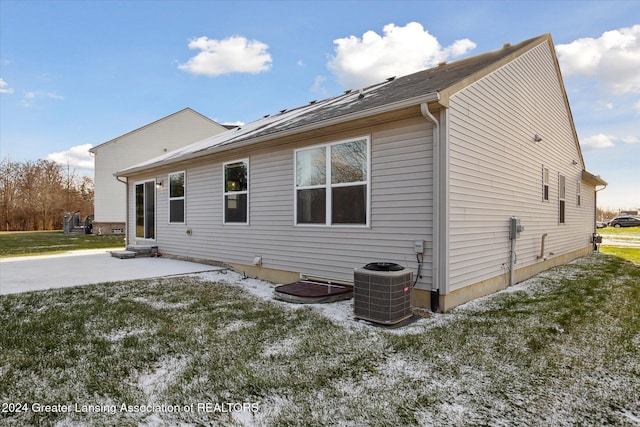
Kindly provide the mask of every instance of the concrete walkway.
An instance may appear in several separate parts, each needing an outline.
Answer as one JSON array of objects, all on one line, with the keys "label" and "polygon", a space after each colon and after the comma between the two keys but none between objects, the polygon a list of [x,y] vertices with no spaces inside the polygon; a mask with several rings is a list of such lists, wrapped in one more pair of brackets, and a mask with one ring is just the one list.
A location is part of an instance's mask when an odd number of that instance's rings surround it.
[{"label": "concrete walkway", "polygon": [[75,286],[105,282],[134,280],[221,270],[221,268],[208,265],[165,258],[148,258],[120,259],[112,257],[106,249],[75,251],[62,254],[8,258],[0,259],[0,294],[11,294],[31,291]]}]

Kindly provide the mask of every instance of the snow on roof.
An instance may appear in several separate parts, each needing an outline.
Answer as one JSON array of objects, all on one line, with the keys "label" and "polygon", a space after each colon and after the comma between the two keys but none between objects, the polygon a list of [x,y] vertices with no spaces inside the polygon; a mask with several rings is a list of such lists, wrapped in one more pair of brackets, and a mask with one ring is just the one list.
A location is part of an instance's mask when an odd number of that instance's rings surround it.
[{"label": "snow on roof", "polygon": [[156,166],[198,156],[230,144],[270,135],[286,129],[295,128],[318,119],[320,110],[331,111],[331,116],[339,116],[354,108],[352,104],[371,96],[367,101],[370,105],[373,98],[377,97],[373,89],[383,85],[382,83],[359,91],[347,91],[338,96],[320,101],[311,102],[304,106],[288,110],[283,110],[275,115],[268,115],[249,123],[226,131],[138,164],[117,173],[119,175],[149,167]]}]

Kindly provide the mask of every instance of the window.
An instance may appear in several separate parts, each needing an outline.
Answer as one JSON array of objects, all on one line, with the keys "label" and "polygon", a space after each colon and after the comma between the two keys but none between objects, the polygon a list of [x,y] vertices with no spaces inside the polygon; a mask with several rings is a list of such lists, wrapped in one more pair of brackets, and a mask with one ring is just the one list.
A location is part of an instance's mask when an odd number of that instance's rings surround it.
[{"label": "window", "polygon": [[185,172],[183,171],[169,174],[169,223],[185,223]]},{"label": "window", "polygon": [[248,174],[249,164],[248,159],[224,164],[224,223],[248,224]]},{"label": "window", "polygon": [[549,169],[544,167],[543,166],[542,173],[542,184],[543,182],[542,191],[543,201],[549,201]]},{"label": "window", "polygon": [[582,182],[578,181],[576,183],[576,203],[579,208],[581,205],[581,183]]},{"label": "window", "polygon": [[565,176],[559,174],[559,223],[564,225],[565,221],[565,209],[566,195]]},{"label": "window", "polygon": [[367,225],[369,214],[368,203],[369,175],[369,137],[355,139],[295,151],[295,174],[296,224],[347,225]]}]

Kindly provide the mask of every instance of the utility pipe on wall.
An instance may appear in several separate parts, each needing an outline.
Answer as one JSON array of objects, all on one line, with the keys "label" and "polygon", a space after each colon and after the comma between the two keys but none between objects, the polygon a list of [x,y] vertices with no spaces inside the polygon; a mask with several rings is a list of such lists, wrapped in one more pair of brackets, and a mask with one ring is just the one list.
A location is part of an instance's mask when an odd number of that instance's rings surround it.
[{"label": "utility pipe on wall", "polygon": [[545,241],[548,234],[546,233],[545,232],[542,236],[541,241],[541,250],[540,255],[537,256],[537,259],[542,259],[546,256],[544,255],[545,251]]},{"label": "utility pipe on wall", "polygon": [[515,261],[516,263],[515,256],[516,258],[515,251],[515,242],[516,242],[515,238],[511,238],[510,255],[509,276],[509,286],[513,286],[514,282],[514,277]]}]

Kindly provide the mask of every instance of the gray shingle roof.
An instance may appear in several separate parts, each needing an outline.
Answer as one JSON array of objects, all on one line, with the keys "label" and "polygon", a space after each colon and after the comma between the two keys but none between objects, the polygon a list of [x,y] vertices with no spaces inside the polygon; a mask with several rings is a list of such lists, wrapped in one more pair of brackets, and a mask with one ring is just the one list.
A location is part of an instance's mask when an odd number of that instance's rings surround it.
[{"label": "gray shingle roof", "polygon": [[445,64],[436,67],[386,81],[360,90],[348,91],[338,96],[315,102],[290,110],[284,110],[278,114],[264,117],[241,127],[235,128],[116,173],[121,176],[146,169],[197,157],[235,146],[240,143],[247,144],[277,137],[284,132],[294,132],[298,129],[305,130],[314,125],[321,126],[328,121],[343,118],[348,121],[354,114],[371,112],[373,114],[382,108],[420,97],[438,93],[480,72],[490,66],[513,55],[530,44],[537,44],[547,39],[548,35],[543,35],[512,45],[506,45],[501,49]]}]

